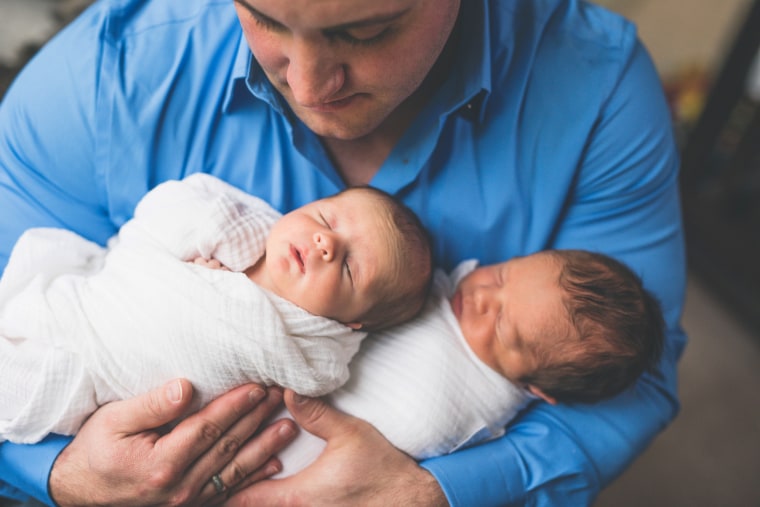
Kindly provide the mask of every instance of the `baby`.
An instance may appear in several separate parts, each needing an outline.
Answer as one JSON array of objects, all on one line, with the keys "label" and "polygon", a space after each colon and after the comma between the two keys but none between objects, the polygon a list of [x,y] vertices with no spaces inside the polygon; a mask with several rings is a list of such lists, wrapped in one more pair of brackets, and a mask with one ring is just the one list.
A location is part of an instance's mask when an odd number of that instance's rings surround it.
[{"label": "baby", "polygon": [[251,381],[285,386],[305,395],[318,396],[334,390],[348,379],[348,364],[366,333],[408,320],[421,310],[431,281],[431,255],[427,235],[414,214],[385,193],[369,188],[354,188],[306,205],[283,216],[260,200],[209,175],[196,174],[179,181],[165,182],[148,193],[136,207],[135,215],[104,248],[62,229],[37,229],[26,232],[16,244],[0,286],[0,439],[34,443],[50,432],[74,434],[88,414],[107,401],[130,397],[176,377],[186,377],[196,385],[199,407],[234,386]]},{"label": "baby", "polygon": [[[590,403],[613,396],[630,386],[642,372],[652,369],[659,360],[664,338],[664,323],[658,303],[629,268],[606,255],[578,250],[550,250],[512,259],[503,263],[475,268],[475,261],[464,262],[449,276],[436,271],[431,298],[419,317],[395,328],[382,331],[365,342],[351,364],[351,379],[328,397],[337,408],[370,422],[394,445],[418,460],[441,455],[503,434],[509,421],[531,400],[542,399],[550,403],[565,402]],[[279,456],[284,466],[280,476],[293,474],[316,459],[325,442],[303,431]]]}]

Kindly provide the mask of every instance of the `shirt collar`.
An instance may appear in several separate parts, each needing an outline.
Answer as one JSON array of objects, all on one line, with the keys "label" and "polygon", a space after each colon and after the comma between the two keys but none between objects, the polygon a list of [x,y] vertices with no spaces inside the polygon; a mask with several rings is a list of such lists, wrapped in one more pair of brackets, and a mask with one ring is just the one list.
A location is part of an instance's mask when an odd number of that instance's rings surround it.
[{"label": "shirt collar", "polygon": [[264,101],[281,114],[283,110],[279,96],[268,80],[260,66],[255,60],[241,30],[241,33],[229,83],[228,83],[222,110],[227,113],[232,111],[237,105],[244,101],[249,100],[252,96]]},{"label": "shirt collar", "polygon": [[[492,87],[491,74],[491,57],[490,32],[487,1],[468,1],[462,4],[458,29],[460,34],[453,55],[454,63],[452,67],[458,71],[452,72],[445,85],[447,89],[443,115],[457,114],[471,121],[482,119],[487,99]],[[262,100],[282,114],[283,109],[279,96],[254,58],[241,31],[238,48],[224,102],[224,112],[230,112],[238,102],[252,95]]]},{"label": "shirt collar", "polygon": [[234,104],[240,99],[241,89],[245,89],[245,81],[248,74],[251,61],[251,53],[246,41],[242,34],[242,30],[238,29],[240,34],[238,44],[238,48],[236,53],[231,75],[226,91],[223,104],[223,110],[226,114],[232,109]]},{"label": "shirt collar", "polygon": [[451,75],[446,85],[450,87],[450,99],[446,114],[457,114],[471,121],[481,121],[487,100],[492,88],[490,30],[488,19],[488,6],[486,1],[463,1],[460,14],[458,40],[454,52],[454,63],[452,67],[455,71]]}]

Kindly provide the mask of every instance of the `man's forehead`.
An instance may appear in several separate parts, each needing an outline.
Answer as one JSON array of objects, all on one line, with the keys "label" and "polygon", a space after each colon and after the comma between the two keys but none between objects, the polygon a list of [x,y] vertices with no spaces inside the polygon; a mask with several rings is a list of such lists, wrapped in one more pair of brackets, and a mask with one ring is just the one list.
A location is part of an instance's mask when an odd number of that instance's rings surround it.
[{"label": "man's forehead", "polygon": [[238,3],[255,12],[287,26],[329,29],[362,26],[375,23],[387,22],[401,15],[416,5],[421,0],[384,0],[380,2],[373,0],[289,0],[285,2],[281,0],[234,0]]}]

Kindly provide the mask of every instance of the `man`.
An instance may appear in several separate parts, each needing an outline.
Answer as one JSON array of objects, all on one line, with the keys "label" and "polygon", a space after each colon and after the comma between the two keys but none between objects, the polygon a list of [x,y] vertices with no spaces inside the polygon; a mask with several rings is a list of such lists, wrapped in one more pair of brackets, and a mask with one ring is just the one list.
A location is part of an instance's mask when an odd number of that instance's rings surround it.
[{"label": "man", "polygon": [[469,256],[490,263],[548,248],[585,248],[608,253],[631,265],[662,302],[670,332],[659,375],[647,375],[631,390],[609,402],[592,406],[535,404],[498,440],[417,465],[392,447],[367,424],[338,413],[320,401],[284,397],[298,424],[328,440],[327,450],[313,466],[286,481],[259,481],[278,469],[274,454],[292,437],[292,423],[280,421],[247,440],[282,396],[278,390],[243,385],[168,431],[165,424],[180,416],[192,393],[186,381],[174,381],[148,395],[100,408],[71,443],[58,437],[30,448],[4,443],[0,449],[0,475],[12,495],[14,487],[61,505],[212,504],[231,494],[228,505],[391,505],[524,505],[584,505],[618,474],[677,413],[675,365],[686,340],[678,326],[685,284],[684,257],[677,188],[677,156],[657,75],[629,23],[598,8],[572,0],[291,0],[191,0],[116,0],[97,4],[40,53],[19,78],[0,108],[0,257],[4,264],[11,244],[28,226],[65,226],[102,243],[132,214],[136,201],[157,183],[193,172],[210,172],[286,211],[348,185],[368,183],[395,194],[418,213],[432,233],[438,264],[447,270]]}]

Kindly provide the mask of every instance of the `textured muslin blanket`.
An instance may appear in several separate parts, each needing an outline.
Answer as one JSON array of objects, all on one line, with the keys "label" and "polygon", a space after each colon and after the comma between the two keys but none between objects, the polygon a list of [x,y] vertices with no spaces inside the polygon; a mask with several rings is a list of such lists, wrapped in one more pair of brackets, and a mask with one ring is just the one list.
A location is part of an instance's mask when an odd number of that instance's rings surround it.
[{"label": "textured muslin blanket", "polygon": [[[532,397],[483,363],[471,350],[464,339],[449,303],[449,298],[460,279],[475,267],[475,263],[470,261],[460,265],[449,277],[439,271],[435,273],[433,293],[422,314],[412,321],[376,334],[365,340],[350,366],[351,376],[348,382],[329,396],[328,400],[339,409],[370,422],[396,447],[417,459],[439,456],[469,445],[499,436],[504,433],[506,424],[521,410]],[[302,430],[294,442],[277,455],[284,464],[280,477],[295,473],[312,462],[324,448],[324,441]],[[288,416],[287,410],[277,416]]]},{"label": "textured muslin blanket", "polygon": [[[26,232],[16,244],[0,284],[0,439],[34,443],[50,432],[69,434],[75,432],[89,413],[105,402],[137,395],[176,377],[187,377],[197,389],[196,408],[236,385],[251,381],[287,386],[306,395],[317,396],[334,390],[348,379],[348,364],[364,335],[337,322],[311,314],[255,285],[241,271],[254,263],[263,253],[267,233],[280,215],[267,204],[206,174],[160,184],[137,205],[134,218],[126,223],[105,249],[63,229],[34,229]],[[185,262],[198,256],[217,259],[233,271],[215,270]]]}]

